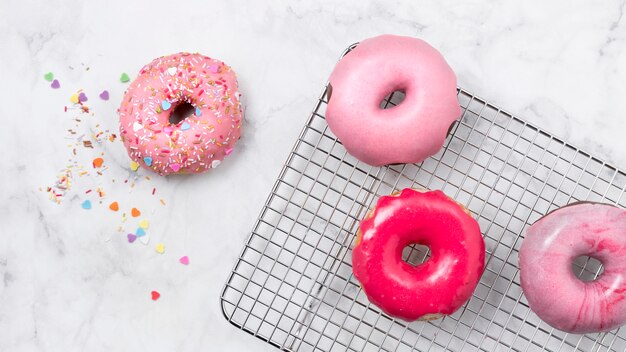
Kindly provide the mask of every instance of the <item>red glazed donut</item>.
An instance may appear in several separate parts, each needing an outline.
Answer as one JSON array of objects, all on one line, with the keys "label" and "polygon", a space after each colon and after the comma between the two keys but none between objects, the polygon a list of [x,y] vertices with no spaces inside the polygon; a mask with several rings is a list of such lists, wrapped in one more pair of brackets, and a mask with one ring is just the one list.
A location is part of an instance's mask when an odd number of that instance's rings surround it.
[{"label": "red glazed donut", "polygon": [[[407,321],[436,319],[453,313],[470,298],[482,274],[484,263],[485,246],[477,223],[463,207],[440,191],[420,191],[407,188],[400,193],[379,198],[376,206],[361,222],[352,256],[353,270],[369,300],[389,315]],[[402,260],[403,247],[416,243],[428,246],[432,256],[421,265],[413,266]]]}]

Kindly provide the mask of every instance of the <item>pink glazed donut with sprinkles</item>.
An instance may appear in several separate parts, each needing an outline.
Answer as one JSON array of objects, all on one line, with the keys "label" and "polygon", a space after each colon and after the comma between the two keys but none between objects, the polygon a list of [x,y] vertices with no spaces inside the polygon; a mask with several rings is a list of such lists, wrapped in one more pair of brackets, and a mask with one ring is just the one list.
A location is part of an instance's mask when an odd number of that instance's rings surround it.
[{"label": "pink glazed donut with sprinkles", "polygon": [[162,175],[199,173],[218,166],[232,151],[241,134],[243,115],[236,76],[233,70],[221,61],[198,54],[180,53],[158,58],[142,68],[138,76],[130,85],[126,92],[118,112],[120,117],[120,135],[131,159],[140,165]]},{"label": "pink glazed donut with sprinkles", "polygon": [[[626,211],[612,205],[583,202],[562,207],[543,217],[528,228],[519,252],[520,279],[522,289],[531,309],[543,320],[554,328],[570,333],[582,334],[611,331],[626,323]],[[585,282],[580,280],[575,276],[571,265],[575,258],[584,255],[598,259],[603,265],[604,271],[596,280]]]}]

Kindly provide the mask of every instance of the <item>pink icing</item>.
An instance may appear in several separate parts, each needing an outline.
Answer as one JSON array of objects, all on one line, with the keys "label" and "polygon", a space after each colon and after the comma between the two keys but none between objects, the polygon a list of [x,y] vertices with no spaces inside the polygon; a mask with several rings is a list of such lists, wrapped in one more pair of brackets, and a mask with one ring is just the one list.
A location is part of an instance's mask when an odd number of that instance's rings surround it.
[{"label": "pink icing", "polygon": [[[363,41],[337,64],[329,79],[330,96],[326,112],[327,124],[343,144],[348,152],[363,162],[376,166],[394,163],[410,163],[419,162],[436,153],[442,146],[450,126],[460,116],[461,111],[456,95],[456,79],[455,74],[438,51],[420,39],[390,35],[383,35]],[[387,109],[379,108],[384,97],[397,90],[405,91],[405,99],[397,106]]]},{"label": "pink icing", "polygon": [[[163,175],[174,173],[199,173],[218,165],[231,150],[240,136],[243,117],[236,76],[232,69],[221,61],[198,54],[181,53],[158,58],[142,68],[138,76],[130,85],[118,110],[120,118],[120,133],[131,159],[143,166]],[[169,122],[170,115],[180,103],[189,103],[198,110],[175,125]]]},{"label": "pink icing", "polygon": [[[432,319],[453,313],[470,298],[482,274],[484,264],[485,248],[478,224],[463,208],[440,191],[421,192],[413,189],[404,189],[400,194],[380,197],[373,211],[361,221],[356,243],[352,253],[353,270],[369,300],[389,315],[409,321],[420,319]],[[431,251],[431,257],[424,263],[414,267],[402,260],[403,247],[413,243],[427,245]]]},{"label": "pink icing", "polygon": [[[527,231],[519,252],[520,279],[523,291],[532,310],[544,321],[555,328],[569,333],[585,333],[609,331],[626,323],[626,210],[604,204],[582,203],[561,208],[549,214],[532,225]],[[605,271],[594,281],[584,282],[575,277],[571,267],[572,260],[581,255],[587,255],[602,261]]]}]

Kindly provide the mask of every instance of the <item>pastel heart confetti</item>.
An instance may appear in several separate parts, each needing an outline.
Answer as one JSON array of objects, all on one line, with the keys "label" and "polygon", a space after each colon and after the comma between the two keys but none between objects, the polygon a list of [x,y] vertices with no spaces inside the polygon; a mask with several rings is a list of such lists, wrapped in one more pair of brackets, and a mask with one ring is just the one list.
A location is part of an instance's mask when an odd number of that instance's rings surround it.
[{"label": "pastel heart confetti", "polygon": [[130,79],[127,73],[122,73],[120,77],[120,82],[124,83],[129,82]]},{"label": "pastel heart confetti", "polygon": [[44,75],[44,79],[49,82],[52,82],[54,78],[54,74],[51,72],[49,72]]},{"label": "pastel heart confetti", "polygon": [[151,166],[152,164],[153,159],[150,157],[144,157],[144,162],[147,166]]},{"label": "pastel heart confetti", "polygon": [[144,229],[148,229],[149,228],[149,224],[148,220],[144,219],[139,222],[139,227]]},{"label": "pastel heart confetti", "polygon": [[177,70],[177,68],[175,67],[169,67],[167,70],[168,73],[173,76],[174,75],[176,74]]},{"label": "pastel heart confetti", "polygon": [[155,247],[155,251],[160,254],[163,254],[165,250],[165,247],[163,243],[158,243]]},{"label": "pastel heart confetti", "polygon": [[99,168],[103,165],[104,161],[104,159],[99,157],[94,159],[93,158],[92,164],[94,168]]},{"label": "pastel heart confetti", "polygon": [[131,216],[133,217],[137,217],[141,215],[140,209],[139,211],[137,208],[132,208],[131,211]]},{"label": "pastel heart confetti", "polygon": [[78,94],[74,94],[70,97],[70,101],[75,104],[78,104],[79,102],[79,98]]},{"label": "pastel heart confetti", "polygon": [[230,155],[233,151],[235,149],[231,148],[226,148],[225,151],[225,155]]},{"label": "pastel heart confetti", "polygon": [[86,201],[82,202],[81,207],[86,210],[92,209],[91,208],[91,202],[88,200],[84,200]]},{"label": "pastel heart confetti", "polygon": [[136,131],[143,129],[143,125],[138,122],[134,122],[133,125],[133,130]]},{"label": "pastel heart confetti", "polygon": [[144,245],[147,245],[148,244],[150,240],[150,236],[141,236],[143,237],[139,237],[139,241]]},{"label": "pastel heart confetti", "polygon": [[198,107],[196,107],[195,110],[195,115],[197,116],[201,116],[202,114],[202,112],[200,108]]},{"label": "pastel heart confetti", "polygon": [[129,243],[134,243],[137,238],[138,237],[134,234],[131,233],[127,234],[127,238]]},{"label": "pastel heart confetti", "polygon": [[181,166],[181,165],[177,163],[173,163],[168,166],[175,172],[178,172],[180,170]]},{"label": "pastel heart confetti", "polygon": [[186,130],[190,129],[190,127],[191,127],[189,123],[185,122],[181,125],[181,130],[185,131]]},{"label": "pastel heart confetti", "polygon": [[184,265],[189,265],[189,260],[188,256],[184,256],[179,259],[179,262]]},{"label": "pastel heart confetti", "polygon": [[160,293],[156,291],[151,291],[151,299],[154,301],[158,300],[160,297]]},{"label": "pastel heart confetti", "polygon": [[60,88],[60,82],[56,79],[54,79],[51,84],[51,88],[56,89]]},{"label": "pastel heart confetti", "polygon": [[215,168],[221,164],[221,161],[219,160],[213,160],[211,164],[211,167],[214,168]]},{"label": "pastel heart confetti", "polygon": [[139,164],[137,162],[133,161],[130,162],[130,167],[132,171],[137,171],[139,167]]},{"label": "pastel heart confetti", "polygon": [[86,102],[88,99],[84,92],[81,92],[78,97],[79,102]]},{"label": "pastel heart confetti", "polygon": [[211,65],[210,67],[209,65],[209,70],[213,73],[217,73],[219,69],[219,66],[217,65]]},{"label": "pastel heart confetti", "polygon": [[109,209],[113,211],[117,211],[119,210],[119,206],[118,202],[115,201],[113,202],[109,205]]},{"label": "pastel heart confetti", "polygon": [[164,111],[170,109],[171,107],[171,103],[169,101],[165,100],[164,99],[161,103],[161,106]]},{"label": "pastel heart confetti", "polygon": [[163,128],[163,132],[167,134],[171,134],[173,132],[173,128],[169,126],[167,126]]},{"label": "pastel heart confetti", "polygon": [[108,101],[109,99],[109,92],[107,90],[103,90],[99,95],[100,99],[105,100],[103,101]]},{"label": "pastel heart confetti", "polygon": [[145,236],[146,234],[145,230],[142,228],[137,228],[137,229],[135,233],[136,236],[139,237]]}]

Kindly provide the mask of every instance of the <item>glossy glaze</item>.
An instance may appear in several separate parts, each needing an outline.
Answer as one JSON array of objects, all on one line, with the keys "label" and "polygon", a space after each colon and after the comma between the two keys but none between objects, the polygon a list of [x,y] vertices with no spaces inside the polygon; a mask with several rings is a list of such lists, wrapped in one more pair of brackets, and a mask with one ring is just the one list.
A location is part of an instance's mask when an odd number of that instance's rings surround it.
[{"label": "glossy glaze", "polygon": [[[372,212],[361,222],[356,245],[352,252],[353,270],[369,299],[386,313],[404,320],[430,319],[451,314],[470,298],[482,274],[484,263],[485,246],[478,224],[461,206],[440,191],[423,192],[412,189],[404,189],[400,194],[381,197]],[[402,260],[402,249],[413,242],[428,246],[432,256],[424,263],[414,267]]]},{"label": "glossy glaze", "polygon": [[[626,211],[610,205],[603,204],[581,203],[559,209],[547,215],[535,223],[527,230],[519,254],[521,285],[531,309],[545,322],[562,331],[573,333],[587,333],[613,330],[626,322]],[[584,282],[575,277],[571,267],[573,259],[582,255],[588,255],[601,261],[604,267],[604,273],[594,281]]]},{"label": "glossy glaze", "polygon": [[[460,117],[461,111],[456,94],[456,76],[441,54],[426,42],[416,38],[391,35],[382,35],[364,40],[353,50],[340,60],[329,78],[331,92],[326,112],[326,120],[333,133],[339,138],[349,153],[365,163],[376,166],[395,163],[410,163],[419,162],[441,149],[451,124]],[[381,101],[389,94],[397,90],[404,91],[406,98],[398,105],[389,109],[380,108]]]}]

